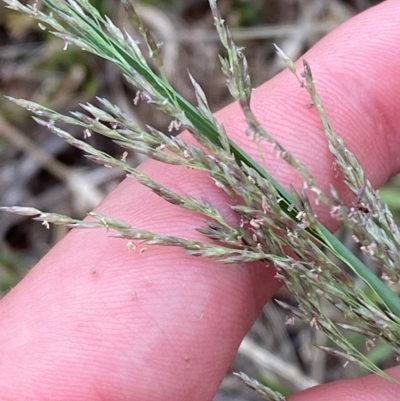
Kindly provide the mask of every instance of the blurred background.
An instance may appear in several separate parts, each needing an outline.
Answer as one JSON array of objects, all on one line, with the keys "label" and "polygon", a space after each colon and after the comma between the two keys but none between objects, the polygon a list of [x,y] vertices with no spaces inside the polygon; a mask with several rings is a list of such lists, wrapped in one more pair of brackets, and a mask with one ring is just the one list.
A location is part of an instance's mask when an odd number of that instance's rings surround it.
[{"label": "blurred background", "polygon": [[[65,52],[61,41],[39,28],[36,22],[24,15],[9,10],[0,3],[0,204],[29,206],[82,218],[124,178],[120,172],[95,165],[83,157],[82,153],[35,124],[27,112],[5,99],[5,95],[37,102],[64,113],[79,109],[79,103],[90,102],[96,104],[96,96],[104,97],[117,104],[140,125],[150,124],[164,132],[169,123],[169,118],[142,103],[132,108],[135,93],[115,67],[92,55],[71,47]],[[379,2],[363,0],[218,0],[218,6],[237,43],[245,48],[254,87],[280,72],[283,64],[276,57],[272,44],[277,43],[291,58],[296,59],[322,37],[346,20]],[[286,394],[321,383],[359,374],[361,370],[350,365],[343,369],[343,362],[318,351],[314,344],[330,345],[328,340],[301,322],[290,325],[285,324],[288,314],[270,302],[241,346],[230,371],[241,371]],[[157,40],[163,43],[162,51],[167,74],[173,86],[189,100],[194,101],[194,94],[187,73],[188,69],[203,88],[214,111],[231,102],[218,62],[217,56],[221,49],[213,24],[207,0],[150,0],[137,2],[138,12]],[[0,297],[10,290],[46,252],[68,232],[66,228],[53,226],[48,230],[38,223],[20,216],[0,213]],[[228,373],[214,401],[261,400],[257,395]],[[117,0],[93,0],[94,4],[120,27],[130,28],[124,11]],[[381,193],[395,214],[399,214],[398,180],[394,179]],[[369,355],[382,368],[394,363],[391,350],[384,346],[377,346]],[[120,148],[99,136],[93,136],[91,143],[112,154],[121,155]],[[290,303],[290,297],[283,288],[276,297]],[[352,247],[350,236],[342,231],[339,236]],[[364,346],[364,339],[352,334],[352,341]],[[132,164],[140,164],[141,156],[132,154]],[[327,305],[327,313],[334,318],[337,312]]]}]

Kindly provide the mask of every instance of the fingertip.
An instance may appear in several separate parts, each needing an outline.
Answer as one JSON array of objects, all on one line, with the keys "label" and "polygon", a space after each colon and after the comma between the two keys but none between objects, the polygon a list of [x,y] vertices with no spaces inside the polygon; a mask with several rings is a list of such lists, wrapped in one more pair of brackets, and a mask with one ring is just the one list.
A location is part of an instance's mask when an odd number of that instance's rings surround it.
[{"label": "fingertip", "polygon": [[[289,401],[377,401],[399,401],[400,385],[394,381],[389,380],[376,375],[367,375],[362,377],[334,382],[311,388],[289,397]],[[400,380],[400,367],[396,367],[385,371],[396,380]]]}]

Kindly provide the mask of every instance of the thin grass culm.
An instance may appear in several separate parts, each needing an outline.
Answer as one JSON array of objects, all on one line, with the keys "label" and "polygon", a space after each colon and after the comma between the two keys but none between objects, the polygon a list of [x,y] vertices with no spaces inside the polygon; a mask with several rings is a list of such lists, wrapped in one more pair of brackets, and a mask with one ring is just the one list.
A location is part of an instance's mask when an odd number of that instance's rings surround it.
[{"label": "thin grass culm", "polygon": [[[262,261],[276,269],[278,276],[299,304],[295,307],[280,303],[283,307],[316,329],[324,332],[337,347],[320,347],[326,351],[359,365],[390,380],[394,380],[377,366],[347,338],[344,331],[352,331],[363,335],[368,345],[380,341],[389,345],[400,357],[400,299],[387,285],[400,282],[400,231],[386,205],[382,204],[355,157],[333,129],[317,91],[309,64],[305,61],[299,74],[293,62],[277,47],[277,52],[294,76],[310,95],[312,103],[320,118],[331,152],[347,186],[354,193],[356,200],[351,207],[345,205],[334,190],[329,194],[323,193],[308,171],[259,123],[250,106],[252,87],[243,50],[236,46],[218,11],[216,1],[210,0],[215,25],[227,56],[219,59],[231,96],[239,102],[248,124],[248,132],[255,141],[268,141],[283,160],[301,173],[304,179],[304,190],[288,192],[275,181],[268,172],[228,137],[223,126],[213,116],[200,85],[190,76],[198,103],[195,107],[175,91],[166,79],[158,46],[141,22],[131,2],[122,0],[133,25],[142,36],[152,62],[151,68],[135,40],[126,32],[117,27],[86,0],[40,1],[51,13],[39,11],[37,4],[25,5],[16,0],[3,0],[9,8],[25,13],[51,28],[51,32],[65,41],[65,48],[73,45],[110,61],[121,69],[129,83],[137,89],[137,98],[159,109],[171,117],[174,123],[187,129],[202,147],[187,143],[179,137],[171,137],[149,126],[145,131],[134,124],[117,106],[104,99],[98,99],[101,108],[91,104],[81,104],[83,111],[64,115],[28,100],[10,99],[34,114],[34,120],[82,151],[94,162],[124,171],[171,204],[203,215],[207,223],[197,229],[205,236],[205,241],[194,241],[142,230],[114,217],[90,213],[88,219],[80,220],[27,207],[0,207],[5,211],[30,216],[46,225],[51,223],[80,228],[106,228],[129,243],[136,241],[152,244],[181,247],[191,255],[217,259],[226,264]],[[228,223],[220,212],[206,201],[178,194],[131,166],[123,159],[117,159],[91,146],[83,139],[77,139],[59,126],[79,126],[85,132],[92,132],[109,138],[127,151],[136,151],[161,162],[204,171],[230,197],[232,209],[241,217],[242,224],[235,226]],[[379,278],[318,221],[308,196],[309,190],[351,231],[363,250],[381,268],[383,280]],[[240,373],[240,378],[267,400],[283,401],[285,397]],[[351,324],[337,323],[325,314],[321,299],[331,303]],[[347,270],[333,260],[332,255],[345,265]]]}]

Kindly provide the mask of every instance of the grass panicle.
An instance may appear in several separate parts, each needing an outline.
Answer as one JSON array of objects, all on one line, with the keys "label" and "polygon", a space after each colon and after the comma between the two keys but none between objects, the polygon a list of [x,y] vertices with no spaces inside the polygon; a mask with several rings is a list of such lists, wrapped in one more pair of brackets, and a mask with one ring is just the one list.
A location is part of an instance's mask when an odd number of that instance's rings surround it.
[{"label": "grass panicle", "polygon": [[[203,147],[186,143],[182,138],[170,136],[151,127],[139,127],[115,105],[105,99],[99,99],[100,107],[88,103],[81,105],[83,110],[64,115],[28,100],[10,99],[32,112],[36,121],[72,145],[84,151],[89,159],[109,167],[121,169],[169,203],[204,216],[205,223],[197,230],[204,235],[204,242],[146,231],[113,217],[91,212],[85,221],[28,207],[0,207],[1,210],[32,217],[46,226],[50,223],[79,228],[104,228],[112,232],[112,236],[126,240],[131,251],[145,244],[180,247],[191,255],[215,259],[225,263],[245,263],[259,261],[276,268],[278,278],[286,285],[298,303],[296,307],[279,302],[281,306],[329,337],[338,348],[322,347],[325,351],[348,360],[392,380],[345,336],[346,330],[364,335],[368,346],[380,341],[388,344],[400,356],[400,299],[384,282],[399,283],[400,231],[386,205],[382,205],[356,158],[333,129],[317,91],[309,64],[304,61],[302,75],[298,74],[295,64],[277,47],[277,52],[290,70],[309,94],[319,116],[336,165],[356,199],[351,207],[346,206],[333,188],[330,194],[324,194],[307,169],[262,126],[251,109],[251,82],[243,49],[236,46],[219,13],[215,0],[209,0],[214,22],[227,57],[220,57],[221,68],[231,95],[239,102],[248,125],[247,133],[258,143],[264,140],[269,142],[279,157],[301,173],[304,179],[304,188],[287,192],[257,163],[228,137],[223,126],[213,117],[204,93],[199,84],[190,76],[197,100],[197,106],[192,105],[174,90],[166,78],[158,45],[140,20],[129,0],[123,2],[132,23],[142,38],[141,44],[100,14],[87,0],[41,0],[50,13],[39,11],[37,5],[24,5],[16,0],[4,0],[8,7],[27,14],[50,27],[68,46],[74,45],[110,61],[119,67],[127,79],[138,90],[135,102],[145,102],[158,108],[172,118],[170,129],[184,127],[191,133]],[[239,215],[241,221],[235,225],[227,222],[221,212],[204,199],[198,199],[176,193],[130,165],[126,161],[126,152],[138,152],[160,162],[204,171],[230,199],[229,207]],[[310,191],[314,193],[317,200],[329,206],[333,215],[342,220],[360,242],[362,250],[374,260],[383,273],[383,282],[318,221],[309,198]],[[119,145],[123,151],[120,160],[89,145],[85,139],[94,133],[107,137]],[[272,401],[284,401],[285,397],[240,373],[241,379],[266,399]],[[323,305],[327,300],[353,324],[338,323],[325,313]],[[82,128],[82,138],[74,137],[64,129],[65,124]],[[145,45],[154,68],[148,64],[141,49]],[[332,259],[332,254],[350,269],[346,270]],[[354,274],[361,279],[361,284],[355,282]]]},{"label": "grass panicle", "polygon": [[241,379],[247,386],[255,390],[260,396],[268,401],[286,401],[287,399],[286,397],[281,394],[277,391],[271,389],[265,386],[256,380],[252,378],[249,378],[246,374],[242,373],[235,373],[235,375]]}]

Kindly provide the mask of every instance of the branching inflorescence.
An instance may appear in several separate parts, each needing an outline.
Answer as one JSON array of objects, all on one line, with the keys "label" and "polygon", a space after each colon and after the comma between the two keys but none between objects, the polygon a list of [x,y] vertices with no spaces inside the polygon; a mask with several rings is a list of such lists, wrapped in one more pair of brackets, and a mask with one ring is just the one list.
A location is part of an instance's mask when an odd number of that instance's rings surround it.
[{"label": "branching inflorescence", "polygon": [[[166,79],[158,47],[142,24],[130,2],[122,0],[134,26],[146,42],[156,73],[148,64],[135,40],[104,17],[86,0],[41,0],[51,13],[38,12],[38,6],[22,5],[18,0],[4,0],[8,7],[25,13],[47,25],[68,45],[74,45],[113,62],[122,70],[127,79],[138,91],[137,100],[146,101],[171,116],[174,126],[182,126],[192,133],[201,147],[186,143],[181,138],[167,135],[151,127],[141,130],[115,105],[104,99],[97,99],[103,108],[88,104],[82,105],[84,112],[74,112],[67,116],[26,100],[10,100],[32,112],[36,121],[84,152],[94,162],[125,171],[171,204],[203,215],[207,222],[197,230],[215,241],[196,241],[145,231],[113,217],[91,213],[84,221],[31,208],[5,207],[0,209],[31,216],[40,221],[80,228],[102,227],[114,231],[114,235],[127,240],[182,248],[192,255],[218,259],[224,263],[238,263],[260,261],[275,268],[278,276],[299,302],[296,308],[281,304],[300,318],[328,335],[341,350],[323,347],[329,352],[366,367],[371,371],[392,379],[377,367],[345,337],[342,330],[350,330],[364,335],[369,343],[379,340],[387,343],[400,355],[400,299],[317,220],[306,191],[312,191],[353,233],[361,245],[361,249],[375,261],[383,273],[383,278],[390,283],[399,283],[400,233],[388,208],[382,204],[356,159],[332,128],[314,84],[310,66],[304,60],[302,78],[298,75],[294,63],[277,47],[277,52],[294,75],[307,90],[318,113],[331,151],[348,187],[355,195],[356,201],[350,209],[343,203],[333,188],[331,194],[324,194],[307,170],[259,123],[250,106],[252,88],[243,51],[236,46],[218,11],[215,0],[209,0],[214,22],[228,57],[220,57],[222,70],[233,98],[239,102],[248,124],[248,132],[256,141],[265,140],[270,142],[278,155],[303,175],[305,184],[302,190],[289,194],[259,165],[227,136],[223,126],[212,115],[200,85],[191,77],[198,104],[194,107],[174,91]],[[219,211],[206,201],[177,194],[131,166],[123,159],[117,159],[89,145],[84,139],[92,132],[108,137],[127,151],[136,151],[161,162],[200,170],[208,174],[231,199],[231,208],[240,215],[242,224],[233,226],[227,222]],[[355,323],[351,325],[334,323],[325,313],[321,305],[321,296]],[[267,399],[282,401],[284,397],[242,374],[241,378]],[[362,280],[363,286],[357,286],[352,276],[333,261],[329,254],[334,255]],[[84,138],[78,139],[59,127],[66,124],[82,127]]]}]

